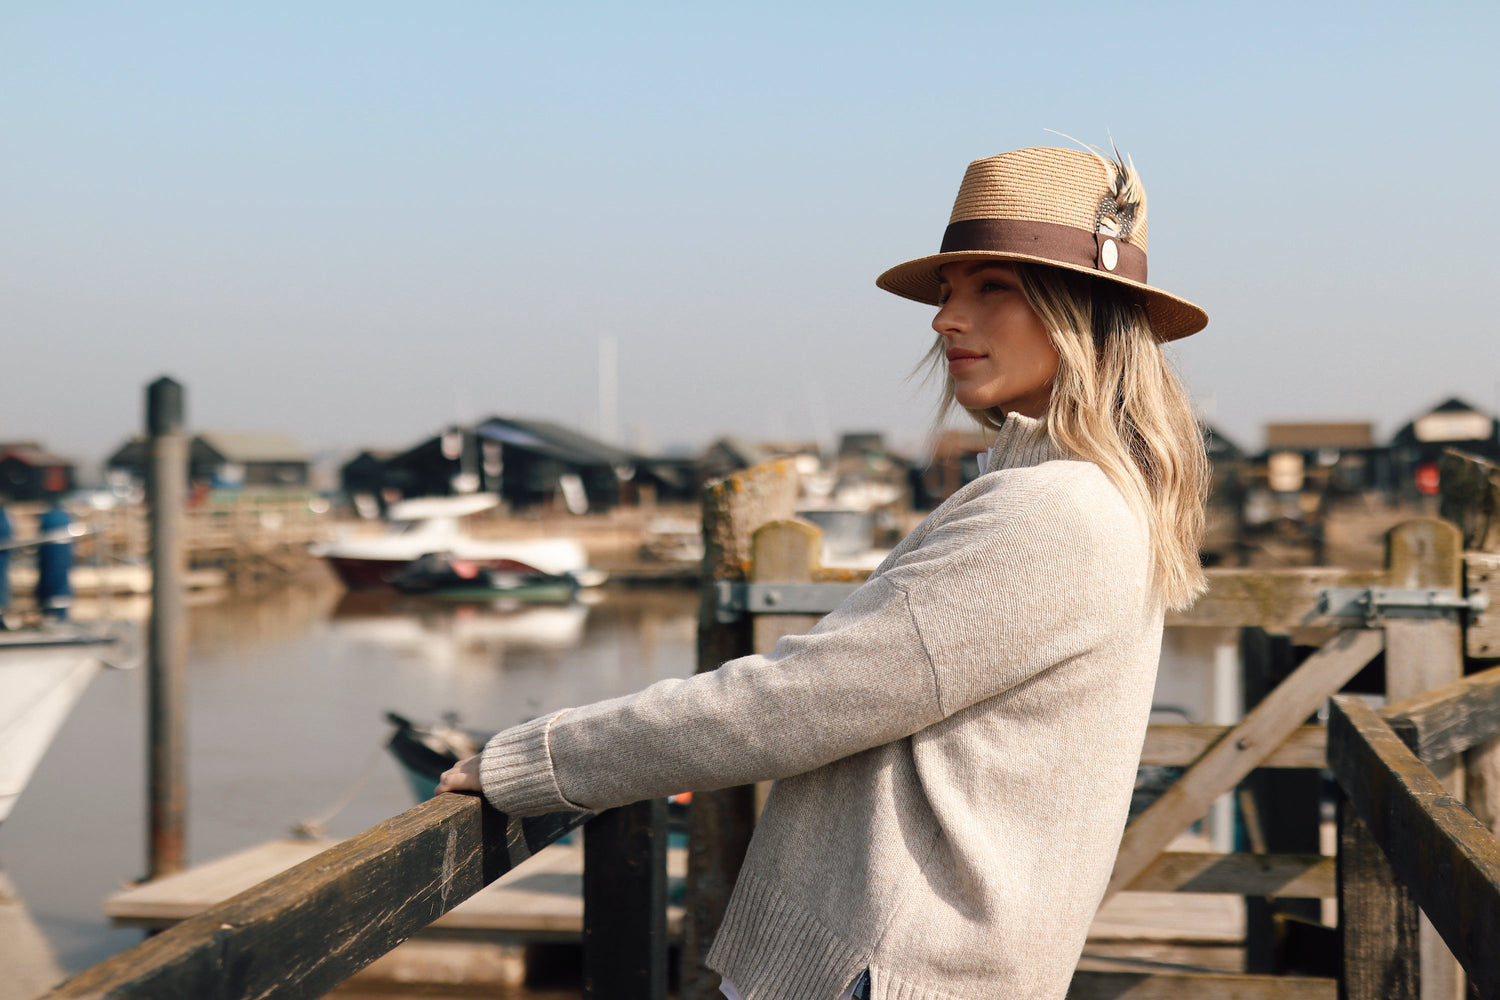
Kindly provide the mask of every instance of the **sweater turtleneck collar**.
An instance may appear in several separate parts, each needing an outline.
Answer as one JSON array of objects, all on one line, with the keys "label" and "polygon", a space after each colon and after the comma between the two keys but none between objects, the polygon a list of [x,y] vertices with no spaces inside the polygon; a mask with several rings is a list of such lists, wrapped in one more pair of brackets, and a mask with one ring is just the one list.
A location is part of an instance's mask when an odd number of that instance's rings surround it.
[{"label": "sweater turtleneck collar", "polygon": [[1035,466],[1047,461],[1068,458],[1067,454],[1053,445],[1048,434],[1046,420],[1011,412],[1007,415],[988,454],[984,471]]}]

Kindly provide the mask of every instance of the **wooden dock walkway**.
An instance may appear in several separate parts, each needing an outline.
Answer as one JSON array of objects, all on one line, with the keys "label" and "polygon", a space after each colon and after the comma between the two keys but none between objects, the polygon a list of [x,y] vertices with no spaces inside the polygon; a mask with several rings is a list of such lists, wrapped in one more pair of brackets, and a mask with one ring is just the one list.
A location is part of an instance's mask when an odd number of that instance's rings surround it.
[{"label": "wooden dock walkway", "polygon": [[[1122,969],[1140,962],[1172,962],[1215,971],[1237,971],[1244,940],[1244,909],[1240,896],[1159,892],[1123,892],[1108,901],[1100,911],[1091,930],[1083,968]],[[414,937],[412,944],[435,941],[510,945],[580,943],[583,924],[582,880],[583,852],[581,832],[572,843],[555,843],[433,922]],[[116,926],[162,930],[199,913],[336,845],[336,840],[284,839],[267,842],[111,895],[105,902],[104,912]],[[675,847],[668,850],[669,891],[686,877],[686,849]],[[400,971],[403,949],[415,957],[423,949],[403,945],[387,956],[386,978],[412,979],[412,970]],[[681,941],[683,908],[670,904],[666,915],[670,939]],[[1172,846],[1178,851],[1209,850],[1206,840],[1184,837]],[[428,959],[412,959],[416,965],[428,964]]]},{"label": "wooden dock walkway", "polygon": [[[582,884],[583,858],[582,833],[577,833],[572,843],[555,843],[439,918],[416,936],[435,939],[488,941],[501,943],[576,942],[581,938],[583,919]],[[334,846],[339,840],[284,839],[267,842],[154,881],[142,883],[113,894],[105,900],[104,911],[114,925],[160,930],[195,915]],[[667,864],[669,884],[680,883],[686,874],[686,849],[669,848]],[[676,938],[681,935],[682,906],[668,906],[668,933]]]}]

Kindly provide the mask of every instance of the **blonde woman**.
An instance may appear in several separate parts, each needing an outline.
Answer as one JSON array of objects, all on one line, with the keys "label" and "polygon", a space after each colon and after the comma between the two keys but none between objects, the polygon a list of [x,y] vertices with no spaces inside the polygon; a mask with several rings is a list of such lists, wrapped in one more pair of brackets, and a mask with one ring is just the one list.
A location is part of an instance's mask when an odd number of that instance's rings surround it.
[{"label": "blonde woman", "polygon": [[934,361],[946,365],[946,396],[995,432],[984,474],[956,492],[895,548],[866,584],[805,636],[784,638],[772,653],[736,659],[707,674],[659,683],[636,695],[555,713],[505,732],[444,776],[442,790],[481,791],[497,809],[516,815],[608,807],[676,792],[776,779],[709,960],[730,1000],[980,1000],[1063,997],[1117,852],[1151,703],[1164,609],[1188,604],[1204,585],[1197,555],[1207,471],[1197,424],[1159,345],[1206,326],[1204,311],[1146,283],[1146,200],[1132,165],[1086,151],[1029,148],[973,162],[966,174],[939,253],[893,267],[877,280],[882,289],[936,305]]}]

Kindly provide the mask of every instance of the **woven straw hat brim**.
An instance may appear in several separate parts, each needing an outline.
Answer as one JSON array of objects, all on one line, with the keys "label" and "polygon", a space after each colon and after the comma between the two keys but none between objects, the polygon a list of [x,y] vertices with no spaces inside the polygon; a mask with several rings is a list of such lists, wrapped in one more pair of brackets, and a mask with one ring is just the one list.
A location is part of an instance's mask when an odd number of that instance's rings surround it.
[{"label": "woven straw hat brim", "polygon": [[908,261],[891,268],[880,275],[876,282],[879,287],[900,296],[930,305],[938,305],[940,295],[939,268],[952,261],[988,259],[1031,263],[1073,271],[1136,289],[1139,294],[1157,339],[1164,342],[1178,339],[1203,330],[1209,321],[1204,310],[1191,302],[1149,285],[1089,268],[1063,263],[1047,258],[1016,253],[985,250],[964,250],[936,254]]}]

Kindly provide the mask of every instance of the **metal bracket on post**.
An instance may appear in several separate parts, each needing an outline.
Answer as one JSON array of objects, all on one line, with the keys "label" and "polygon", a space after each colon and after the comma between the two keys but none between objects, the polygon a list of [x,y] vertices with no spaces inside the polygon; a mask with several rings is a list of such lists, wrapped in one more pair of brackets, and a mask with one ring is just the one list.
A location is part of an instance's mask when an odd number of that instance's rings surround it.
[{"label": "metal bracket on post", "polygon": [[721,623],[733,622],[746,614],[825,614],[836,608],[861,585],[857,583],[753,583],[716,580],[716,619]]},{"label": "metal bracket on post", "polygon": [[1450,617],[1462,612],[1477,614],[1488,609],[1488,595],[1482,592],[1463,597],[1450,590],[1435,588],[1376,588],[1327,588],[1320,592],[1318,609],[1320,614],[1336,618],[1363,619],[1366,624],[1372,626],[1391,618],[1433,618]]}]

